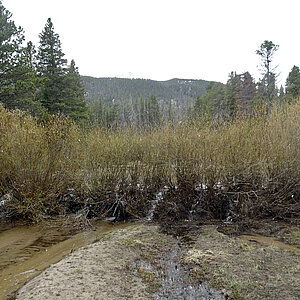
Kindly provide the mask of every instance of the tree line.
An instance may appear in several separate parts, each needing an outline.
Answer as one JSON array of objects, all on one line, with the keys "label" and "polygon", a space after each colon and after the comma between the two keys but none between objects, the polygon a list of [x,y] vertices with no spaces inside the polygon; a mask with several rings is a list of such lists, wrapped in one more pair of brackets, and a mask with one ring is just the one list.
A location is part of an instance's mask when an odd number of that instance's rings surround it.
[{"label": "tree line", "polygon": [[116,100],[131,99],[148,98],[152,95],[155,95],[159,101],[161,100],[166,101],[171,99],[178,101],[192,102],[197,96],[206,94],[206,87],[211,82],[203,80],[182,79],[176,78],[165,81],[159,81],[147,79],[135,78],[116,78],[112,77],[100,78],[96,78],[88,76],[80,76],[86,89],[86,99],[88,103],[98,99],[100,94],[103,101],[115,99]]},{"label": "tree line", "polygon": [[[128,126],[141,127],[158,125],[164,122],[176,122],[190,118],[215,118],[230,119],[241,113],[251,115],[259,107],[264,107],[268,114],[275,103],[289,103],[294,99],[300,96],[300,67],[294,66],[288,76],[285,87],[278,88],[276,84],[277,73],[273,63],[274,56],[279,47],[271,41],[264,41],[255,53],[260,56],[262,76],[257,83],[248,71],[241,74],[231,72],[226,84],[211,82],[206,87],[206,94],[198,96],[192,104],[184,98],[178,99],[158,99],[156,94],[144,97],[119,97],[119,99],[104,99],[100,96],[91,102],[86,102],[87,95],[77,67],[74,60],[68,63],[62,50],[59,35],[55,32],[52,20],[49,18],[39,36],[40,40],[38,48],[31,42],[25,43],[24,29],[17,27],[12,19],[12,15],[2,4],[0,0],[0,101],[5,108],[25,110],[36,116],[43,118],[50,114],[60,113],[68,116],[78,123],[95,124],[109,128],[120,126]],[[199,82],[188,84],[173,82],[175,79],[163,84],[174,88],[179,88],[178,94],[187,95],[191,92],[191,84],[199,86]],[[144,89],[148,82],[141,81]],[[199,89],[205,83],[201,83]],[[153,85],[153,81],[148,81]]]},{"label": "tree line", "polygon": [[139,98],[134,100],[116,101],[104,101],[100,98],[92,102],[89,106],[89,119],[91,124],[96,124],[100,125],[104,127],[111,128],[120,126],[133,127],[144,127],[155,126],[161,124],[163,120],[163,117],[161,112],[162,110],[158,100],[153,94],[151,97],[145,98]]},{"label": "tree line", "polygon": [[12,19],[12,14],[0,3],[0,100],[6,109],[19,109],[28,111],[35,115],[43,116],[49,114],[61,113],[69,116],[76,121],[81,121],[88,118],[86,104],[84,94],[85,93],[78,70],[73,59],[68,65],[61,47],[59,36],[54,30],[54,26],[51,18],[48,19],[43,30],[39,35],[40,41],[38,48],[35,47],[32,42],[25,43],[24,31],[21,27],[17,27]]},{"label": "tree line", "polygon": [[286,103],[290,103],[294,99],[300,97],[300,72],[299,67],[294,66],[287,76],[285,88],[282,85],[279,89],[275,82],[278,75],[276,72],[276,66],[273,66],[274,53],[280,48],[271,41],[265,40],[260,46],[256,53],[260,58],[262,76],[257,83],[248,71],[241,74],[234,72],[230,73],[227,83],[224,85],[220,83],[211,83],[207,88],[207,93],[203,96],[198,96],[190,113],[190,117],[195,118],[199,117],[229,119],[234,117],[238,114],[252,115],[258,108],[263,109],[269,114],[274,104],[282,105]]}]

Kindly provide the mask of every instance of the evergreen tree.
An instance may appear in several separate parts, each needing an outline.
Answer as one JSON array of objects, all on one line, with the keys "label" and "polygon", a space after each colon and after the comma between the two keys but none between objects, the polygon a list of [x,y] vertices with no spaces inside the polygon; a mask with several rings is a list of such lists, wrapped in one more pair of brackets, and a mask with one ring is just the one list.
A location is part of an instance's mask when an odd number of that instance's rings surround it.
[{"label": "evergreen tree", "polygon": [[167,112],[167,118],[168,122],[170,122],[174,121],[173,111],[172,100],[169,100]]},{"label": "evergreen tree", "polygon": [[12,15],[2,4],[0,1],[0,95],[1,99],[6,107],[13,107],[15,104],[15,94],[14,90],[15,84],[15,77],[16,73],[19,63],[21,48],[24,38],[23,31],[21,27],[17,28],[15,24],[11,19]]},{"label": "evergreen tree", "polygon": [[117,127],[119,122],[118,123],[119,115],[119,107],[117,103],[113,103],[111,107],[107,107],[107,111],[106,126],[108,128],[112,128]]},{"label": "evergreen tree", "polygon": [[122,113],[122,125],[131,126],[132,126],[134,121],[133,119],[132,112],[132,108],[129,102],[127,100],[126,102],[123,106]]},{"label": "evergreen tree", "polygon": [[211,119],[222,117],[223,118],[226,114],[225,88],[222,83],[218,83],[212,82],[207,86],[207,92],[205,96],[199,96],[196,100],[194,106],[193,113],[195,117],[203,117]]},{"label": "evergreen tree", "polygon": [[234,117],[237,111],[237,108],[238,104],[240,79],[236,72],[231,72],[229,76],[229,78],[226,85],[225,99],[225,103],[229,117]]},{"label": "evergreen tree", "polygon": [[200,96],[196,99],[193,110],[194,117],[209,118],[207,119],[218,118],[225,119],[234,117],[237,112],[249,113],[253,99],[256,93],[256,86],[252,77],[249,72],[238,75],[234,72],[230,72],[226,86],[220,83],[210,83],[207,88],[207,92],[205,96]]},{"label": "evergreen tree", "polygon": [[42,83],[36,71],[36,64],[35,57],[36,51],[34,46],[32,42],[28,42],[26,47],[23,48],[21,59],[21,63],[18,69],[23,73],[22,80],[17,81],[16,88],[19,92],[19,97],[17,98],[18,102],[18,108],[24,110],[28,110],[34,114],[38,114],[44,111],[44,109],[39,101],[37,101],[37,91],[42,87]]},{"label": "evergreen tree", "polygon": [[270,113],[272,102],[277,94],[276,85],[276,78],[275,69],[272,65],[273,56],[277,50],[278,50],[279,46],[274,44],[272,41],[265,40],[260,46],[260,48],[255,52],[260,56],[261,60],[262,74],[263,76],[260,81],[259,85],[259,89],[262,98],[266,101],[267,105],[267,113]]},{"label": "evergreen tree", "polygon": [[17,27],[12,19],[12,14],[3,6],[0,0],[0,98],[6,108],[17,108],[29,110],[34,112],[40,108],[39,104],[35,100],[37,79],[35,70],[33,65],[28,62],[29,52],[33,51],[33,47],[32,43],[28,43],[27,47],[23,47],[24,37],[24,33],[22,27]]},{"label": "evergreen tree", "polygon": [[294,65],[292,69],[289,73],[288,77],[286,81],[286,93],[289,99],[293,98],[300,97],[300,71],[299,67],[295,66]]},{"label": "evergreen tree", "polygon": [[285,93],[284,88],[281,84],[279,91],[279,93],[278,100],[280,105],[281,105],[285,102],[286,98],[286,94]]},{"label": "evergreen tree", "polygon": [[279,91],[279,95],[280,97],[284,97],[285,93],[284,88],[281,84]]},{"label": "evergreen tree", "polygon": [[150,125],[157,125],[160,123],[161,119],[160,111],[159,106],[159,104],[157,99],[153,94],[148,101],[148,108],[149,113],[148,116],[148,121]]},{"label": "evergreen tree", "polygon": [[89,104],[88,109],[89,120],[91,124],[94,124],[103,125],[104,106],[101,98],[100,98],[96,100]]},{"label": "evergreen tree", "polygon": [[252,106],[252,102],[256,95],[256,85],[253,78],[249,72],[245,72],[245,73],[239,75],[239,90],[238,97],[237,108],[240,112],[247,113],[249,114],[251,110]]},{"label": "evergreen tree", "polygon": [[119,124],[119,117],[120,111],[119,106],[118,104],[113,102],[109,103],[104,102],[101,98],[99,98],[91,103],[89,106],[89,117],[90,123],[95,124],[102,126],[106,128],[113,128],[118,126]]},{"label": "evergreen tree", "polygon": [[60,111],[69,116],[74,120],[78,122],[87,119],[87,108],[85,100],[85,95],[84,97],[85,90],[81,81],[80,76],[78,69],[75,64],[74,60],[72,60],[70,66],[67,70],[67,72],[63,79],[64,87],[62,95],[62,100],[60,103]]},{"label": "evergreen tree", "polygon": [[66,71],[66,65],[67,61],[64,57],[64,53],[62,52],[60,39],[58,34],[54,32],[54,27],[52,22],[49,17],[46,24],[44,29],[40,35],[40,44],[37,57],[38,61],[37,67],[39,75],[40,75],[43,81],[43,88],[41,92],[41,101],[44,107],[51,113],[63,112],[65,106],[63,102],[64,94],[64,87]]},{"label": "evergreen tree", "polygon": [[147,112],[146,101],[142,98],[140,98],[139,102],[139,106],[137,110],[138,116],[139,123],[138,121],[138,123],[140,127],[144,126],[146,124],[147,120]]},{"label": "evergreen tree", "polygon": [[88,116],[87,109],[84,97],[84,88],[81,81],[79,73],[74,61],[72,60],[69,69],[67,66],[67,62],[62,51],[59,35],[55,33],[53,24],[50,17],[48,19],[44,29],[40,35],[40,43],[37,58],[38,59],[37,66],[38,73],[42,80],[43,86],[40,95],[41,104],[46,108],[49,113],[62,113],[67,115],[77,122],[85,120]]}]

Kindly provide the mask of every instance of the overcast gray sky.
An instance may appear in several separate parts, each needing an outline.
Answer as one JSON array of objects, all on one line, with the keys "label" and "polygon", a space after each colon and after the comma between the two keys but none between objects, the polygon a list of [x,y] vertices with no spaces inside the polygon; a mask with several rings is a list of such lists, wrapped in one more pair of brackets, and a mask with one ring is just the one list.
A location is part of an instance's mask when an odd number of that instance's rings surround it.
[{"label": "overcast gray sky", "polygon": [[294,0],[177,0],[10,0],[3,0],[3,5],[12,12],[15,23],[23,27],[27,39],[38,45],[38,35],[43,29],[48,17],[52,18],[56,32],[60,35],[63,50],[69,60],[74,59],[81,74],[97,77],[124,77],[147,78],[157,80],[165,80],[173,78],[202,79],[226,82],[230,71],[244,72],[249,71],[257,80],[260,75],[258,70],[259,58],[254,52],[264,40],[270,40],[281,46],[276,54],[275,64],[279,64],[277,71],[282,73],[279,77],[279,84],[285,84],[285,80],[293,65],[300,65],[300,47],[299,28],[300,0]]}]

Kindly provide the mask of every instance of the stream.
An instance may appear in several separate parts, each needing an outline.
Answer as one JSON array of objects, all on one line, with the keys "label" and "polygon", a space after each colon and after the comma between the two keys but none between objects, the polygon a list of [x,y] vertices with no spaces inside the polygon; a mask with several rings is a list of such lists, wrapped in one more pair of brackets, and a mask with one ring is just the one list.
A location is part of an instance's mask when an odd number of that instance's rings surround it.
[{"label": "stream", "polygon": [[84,230],[76,227],[71,224],[66,224],[65,220],[57,219],[42,224],[26,226],[27,225],[13,226],[0,229],[0,300],[13,299],[14,293],[27,282],[39,274],[50,265],[56,263],[68,254],[78,248],[96,241],[106,233],[119,228],[124,228],[130,224],[121,224],[115,225],[105,222],[99,222],[93,223],[93,229]]},{"label": "stream", "polygon": [[153,273],[160,282],[160,287],[154,295],[155,300],[206,300],[225,300],[226,298],[222,292],[210,287],[205,283],[198,283],[192,282],[189,273],[188,268],[181,263],[180,259],[184,251],[181,244],[177,243],[173,250],[160,256],[160,268],[156,267],[148,261],[140,260],[133,264],[134,269],[141,269]]}]

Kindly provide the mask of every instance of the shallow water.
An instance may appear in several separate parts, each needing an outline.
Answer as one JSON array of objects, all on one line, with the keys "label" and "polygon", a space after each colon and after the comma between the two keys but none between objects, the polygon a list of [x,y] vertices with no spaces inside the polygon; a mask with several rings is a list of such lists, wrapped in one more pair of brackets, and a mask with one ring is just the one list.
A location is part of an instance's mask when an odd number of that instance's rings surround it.
[{"label": "shallow water", "polygon": [[104,234],[115,229],[124,227],[129,225],[125,224],[113,225],[106,222],[98,222],[93,225],[93,229],[89,229],[78,233],[79,229],[69,225],[64,224],[62,220],[56,220],[48,223],[29,226],[18,226],[7,229],[0,228],[0,300],[8,299],[23,285],[28,281],[39,274],[51,264],[57,263],[65,256],[77,248],[91,243],[97,240]]},{"label": "shallow water", "polygon": [[146,217],[146,218],[148,221],[152,221],[153,219],[154,213],[156,208],[158,204],[158,203],[162,201],[164,197],[164,191],[160,191],[155,194],[155,199],[151,201],[151,206]]},{"label": "shallow water", "polygon": [[205,283],[197,284],[192,283],[188,275],[189,273],[187,269],[180,262],[179,260],[181,248],[178,246],[170,252],[165,254],[162,259],[164,266],[164,273],[162,277],[162,287],[155,296],[155,299],[159,300],[176,299],[182,299],[191,300],[195,299],[208,300],[222,300],[226,297],[220,292],[212,288],[208,287]]},{"label": "shallow water", "polygon": [[300,253],[300,248],[296,247],[298,246],[288,244],[280,241],[273,237],[270,237],[257,234],[253,234],[249,235],[240,235],[239,237],[240,239],[252,242],[255,242],[265,246],[274,246],[279,248],[279,249],[291,251]]},{"label": "shallow water", "polygon": [[158,291],[154,295],[154,299],[159,300],[176,300],[174,299],[183,300],[225,300],[225,295],[222,293],[210,287],[204,283],[196,283],[191,281],[187,267],[180,263],[180,259],[182,252],[181,246],[178,243],[175,248],[171,251],[163,254],[160,258],[160,267],[158,268],[151,264],[150,262],[142,260],[135,262],[134,269],[138,267],[151,272],[155,274],[161,285]]}]

